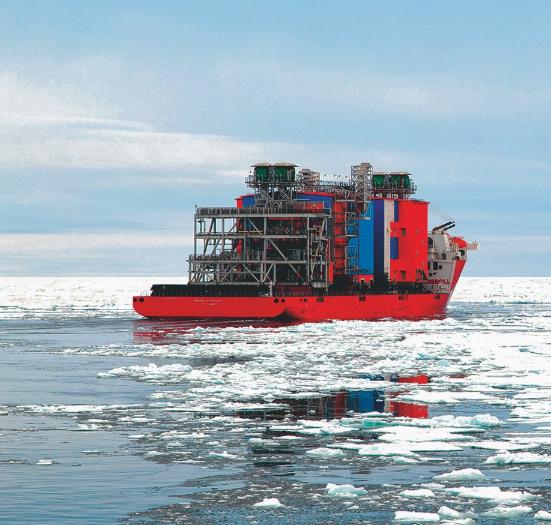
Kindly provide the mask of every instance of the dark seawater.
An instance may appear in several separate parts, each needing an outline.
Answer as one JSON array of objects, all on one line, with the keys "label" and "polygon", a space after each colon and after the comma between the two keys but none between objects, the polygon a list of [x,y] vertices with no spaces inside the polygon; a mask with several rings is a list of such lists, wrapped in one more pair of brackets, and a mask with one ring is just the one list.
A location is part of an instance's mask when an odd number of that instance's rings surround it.
[{"label": "dark seawater", "polygon": [[[0,327],[0,522],[11,524],[145,524],[400,523],[446,523],[535,523],[537,511],[551,512],[551,295],[551,280],[470,279],[463,284],[445,320],[317,323],[313,324],[227,323],[154,322],[137,319],[124,304],[130,282],[87,280],[29,281],[12,279],[1,286]],[[478,469],[481,473],[463,473],[464,479],[434,479],[440,475],[462,469]],[[460,513],[453,519],[443,505]],[[398,512],[423,512],[416,516]]]}]

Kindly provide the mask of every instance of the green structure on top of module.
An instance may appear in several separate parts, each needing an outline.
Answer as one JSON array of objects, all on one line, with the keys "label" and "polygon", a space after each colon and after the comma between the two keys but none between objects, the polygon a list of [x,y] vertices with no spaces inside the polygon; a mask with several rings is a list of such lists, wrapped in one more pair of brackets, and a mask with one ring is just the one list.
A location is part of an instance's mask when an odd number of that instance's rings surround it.
[{"label": "green structure on top of module", "polygon": [[294,182],[296,177],[296,165],[288,163],[277,163],[273,164],[267,163],[260,163],[253,166],[253,174],[255,182],[260,183]]},{"label": "green structure on top of module", "polygon": [[392,189],[411,189],[412,183],[411,178],[411,174],[406,172],[379,173],[375,172],[372,177],[372,187],[375,189],[383,189],[387,188]]}]

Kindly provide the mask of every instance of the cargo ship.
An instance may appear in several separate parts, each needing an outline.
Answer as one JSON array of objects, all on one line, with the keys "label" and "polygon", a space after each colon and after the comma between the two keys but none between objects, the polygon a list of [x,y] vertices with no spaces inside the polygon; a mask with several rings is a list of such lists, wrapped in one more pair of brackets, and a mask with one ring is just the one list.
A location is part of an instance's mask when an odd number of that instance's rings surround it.
[{"label": "cargo ship", "polygon": [[205,320],[224,319],[302,321],[338,320],[415,319],[442,317],[467,260],[467,252],[478,246],[448,232],[456,225],[452,220],[428,230],[428,202],[414,198],[416,187],[409,172],[375,172],[370,162],[352,166],[349,178],[330,181],[311,169],[297,170],[297,166],[289,163],[260,163],[253,166],[246,180],[251,192],[240,196],[232,207],[196,207],[194,219],[194,246],[189,261],[188,284],[154,284],[149,295],[133,296],[133,309],[142,316],[152,319],[184,319]]}]

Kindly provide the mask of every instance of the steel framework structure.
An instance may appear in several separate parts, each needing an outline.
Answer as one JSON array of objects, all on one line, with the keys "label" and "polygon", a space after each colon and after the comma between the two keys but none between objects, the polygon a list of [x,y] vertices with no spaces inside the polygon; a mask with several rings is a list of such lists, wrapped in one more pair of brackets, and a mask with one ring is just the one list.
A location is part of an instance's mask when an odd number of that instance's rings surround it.
[{"label": "steel framework structure", "polygon": [[197,208],[195,215],[194,252],[189,261],[189,282],[196,284],[232,285],[237,284],[247,285],[308,284],[317,288],[327,288],[329,284],[329,263],[331,259],[333,218],[331,211],[321,209],[309,211],[302,209],[293,210],[290,201],[286,204],[282,202],[275,206],[240,208]]},{"label": "steel framework structure", "polygon": [[373,166],[369,163],[363,163],[351,166],[351,185],[354,189],[354,197],[356,205],[356,210],[359,212],[363,212],[368,205],[369,199],[371,196],[371,180],[373,173]]}]

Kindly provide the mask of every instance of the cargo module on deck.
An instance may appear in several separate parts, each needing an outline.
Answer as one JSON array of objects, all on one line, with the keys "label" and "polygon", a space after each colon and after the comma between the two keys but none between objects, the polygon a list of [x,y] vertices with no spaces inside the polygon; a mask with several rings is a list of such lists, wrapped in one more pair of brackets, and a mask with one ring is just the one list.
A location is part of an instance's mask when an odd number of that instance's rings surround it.
[{"label": "cargo module on deck", "polygon": [[194,227],[194,250],[189,259],[189,279],[186,285],[154,284],[149,295],[133,297],[134,310],[147,318],[216,319],[278,319],[310,321],[332,319],[426,318],[442,315],[465,264],[468,251],[477,246],[447,232],[455,224],[451,221],[428,231],[428,202],[411,198],[416,189],[409,172],[375,173],[369,163],[352,166],[350,179],[343,181],[322,180],[319,173],[308,169],[296,170],[295,164],[283,163],[253,165],[247,183],[253,192],[238,197],[234,207],[196,208]]}]

